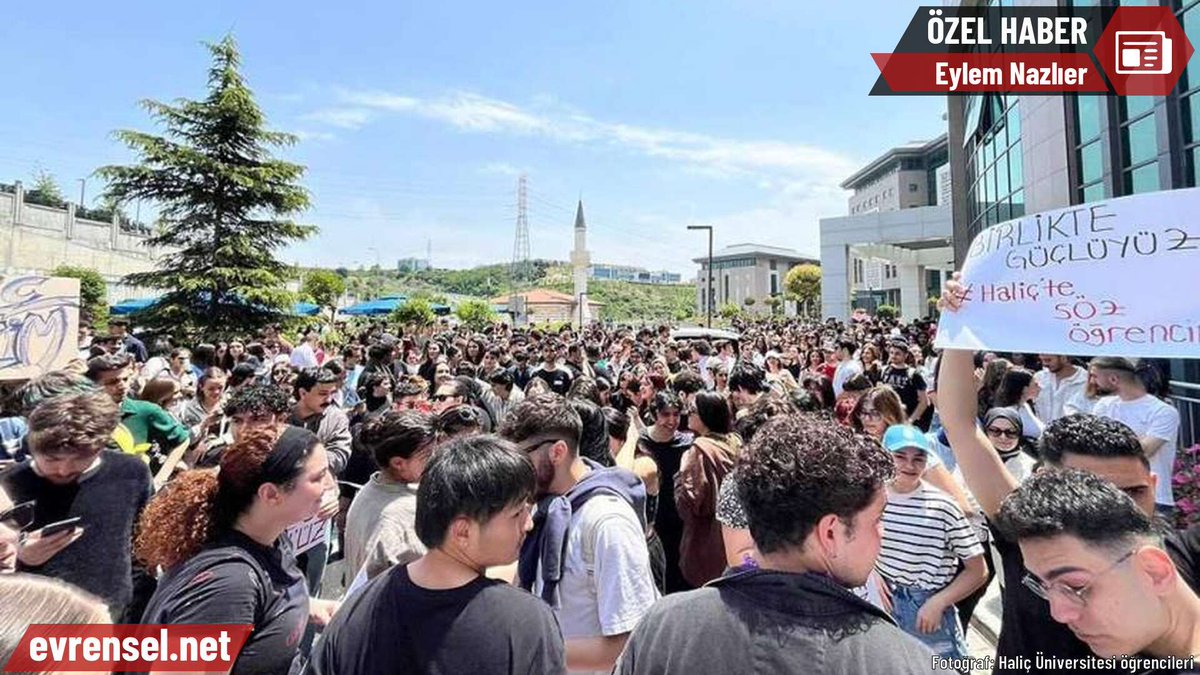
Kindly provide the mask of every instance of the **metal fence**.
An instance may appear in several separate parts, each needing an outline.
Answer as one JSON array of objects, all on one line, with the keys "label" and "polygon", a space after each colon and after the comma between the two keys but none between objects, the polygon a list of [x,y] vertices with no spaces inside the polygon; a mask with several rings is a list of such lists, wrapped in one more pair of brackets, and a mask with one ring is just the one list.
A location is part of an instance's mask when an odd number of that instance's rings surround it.
[{"label": "metal fence", "polygon": [[1181,447],[1188,448],[1200,442],[1200,384],[1172,381],[1170,385],[1171,396],[1180,414],[1180,430],[1179,435]]}]

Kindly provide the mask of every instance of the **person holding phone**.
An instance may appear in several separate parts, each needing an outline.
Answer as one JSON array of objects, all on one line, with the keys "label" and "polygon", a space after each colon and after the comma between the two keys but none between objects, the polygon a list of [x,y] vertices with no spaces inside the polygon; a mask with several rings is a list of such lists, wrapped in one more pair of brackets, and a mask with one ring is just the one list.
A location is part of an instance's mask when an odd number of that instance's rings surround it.
[{"label": "person holding phone", "polygon": [[33,519],[18,552],[17,570],[67,581],[101,598],[106,603],[114,620],[120,620],[135,599],[135,581],[146,577],[132,565],[132,542],[135,522],[152,494],[149,468],[138,457],[105,450],[120,415],[117,405],[104,391],[96,390],[55,396],[40,403],[28,417],[30,458],[14,467],[0,478],[0,484],[14,503],[35,502]]}]

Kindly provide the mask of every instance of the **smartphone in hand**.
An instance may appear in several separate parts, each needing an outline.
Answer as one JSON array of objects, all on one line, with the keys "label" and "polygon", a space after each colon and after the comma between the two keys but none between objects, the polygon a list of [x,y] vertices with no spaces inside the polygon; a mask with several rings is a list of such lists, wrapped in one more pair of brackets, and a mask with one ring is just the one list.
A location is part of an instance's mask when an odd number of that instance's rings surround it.
[{"label": "smartphone in hand", "polygon": [[34,533],[44,539],[54,536],[63,532],[70,531],[82,522],[80,517],[73,517],[45,525]]}]

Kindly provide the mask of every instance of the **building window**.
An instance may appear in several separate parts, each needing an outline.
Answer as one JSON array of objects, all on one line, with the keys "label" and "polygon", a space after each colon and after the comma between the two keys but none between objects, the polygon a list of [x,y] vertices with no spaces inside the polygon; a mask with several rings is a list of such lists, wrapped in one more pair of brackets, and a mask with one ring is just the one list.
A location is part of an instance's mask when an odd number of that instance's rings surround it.
[{"label": "building window", "polygon": [[1118,98],[1121,157],[1121,194],[1133,194],[1159,190],[1157,130],[1153,96],[1132,96]]},{"label": "building window", "polygon": [[730,278],[728,274],[724,274],[724,302],[729,303],[730,285]]},{"label": "building window", "polygon": [[1023,186],[1023,157],[1020,144],[1020,127],[1018,99],[1015,95],[987,94],[968,97],[966,104],[967,125],[963,141],[968,179],[969,236],[973,237],[981,231],[997,223],[1024,215]]},{"label": "building window", "polygon": [[920,188],[918,184],[914,183],[910,183],[909,186],[909,192],[912,193],[918,192]]},{"label": "building window", "polygon": [[770,274],[770,296],[773,297],[778,295],[778,274]]},{"label": "building window", "polygon": [[775,260],[770,260],[769,264],[769,268],[772,272],[777,270],[777,261]]}]

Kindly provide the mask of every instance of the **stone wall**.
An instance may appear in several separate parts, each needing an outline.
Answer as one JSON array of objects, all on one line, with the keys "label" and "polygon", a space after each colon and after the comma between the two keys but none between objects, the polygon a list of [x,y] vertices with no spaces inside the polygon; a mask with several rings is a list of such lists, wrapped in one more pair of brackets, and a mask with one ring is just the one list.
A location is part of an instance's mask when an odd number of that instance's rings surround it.
[{"label": "stone wall", "polygon": [[0,192],[0,259],[4,275],[23,274],[47,274],[57,266],[64,264],[95,269],[108,281],[110,303],[115,303],[128,298],[145,296],[152,293],[127,286],[120,281],[124,275],[153,269],[157,252],[144,245],[146,236],[122,231],[117,220],[107,223],[76,218],[75,205],[69,204],[67,209],[57,209],[23,202],[23,186],[17,183],[15,193]]}]

